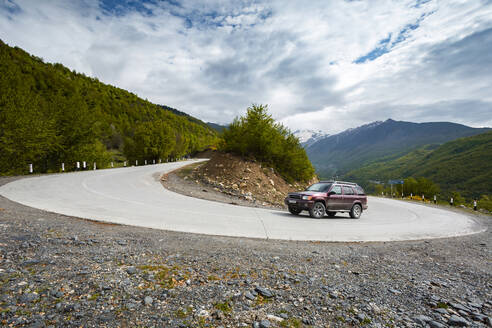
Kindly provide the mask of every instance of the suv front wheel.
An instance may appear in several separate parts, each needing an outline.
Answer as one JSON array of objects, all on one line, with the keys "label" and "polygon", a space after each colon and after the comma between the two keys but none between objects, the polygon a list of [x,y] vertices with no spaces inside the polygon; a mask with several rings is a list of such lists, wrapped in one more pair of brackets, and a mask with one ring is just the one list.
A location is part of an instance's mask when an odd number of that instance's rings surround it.
[{"label": "suv front wheel", "polygon": [[326,209],[323,203],[321,202],[315,202],[313,206],[309,211],[310,216],[313,218],[318,218],[316,219],[322,218],[325,214]]},{"label": "suv front wheel", "polygon": [[362,212],[362,208],[360,204],[354,204],[350,212],[350,217],[353,218],[357,219],[360,218]]},{"label": "suv front wheel", "polygon": [[291,214],[295,215],[299,215],[302,210],[299,209],[295,207],[289,206],[288,209]]}]

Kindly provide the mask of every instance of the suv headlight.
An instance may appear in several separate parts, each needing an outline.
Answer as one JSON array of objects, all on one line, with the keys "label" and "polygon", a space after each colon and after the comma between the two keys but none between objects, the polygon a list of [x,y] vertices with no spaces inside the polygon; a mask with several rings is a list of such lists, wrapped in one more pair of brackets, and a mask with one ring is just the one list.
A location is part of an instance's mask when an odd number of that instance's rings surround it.
[{"label": "suv headlight", "polygon": [[302,200],[311,200],[312,198],[312,196],[302,196]]}]

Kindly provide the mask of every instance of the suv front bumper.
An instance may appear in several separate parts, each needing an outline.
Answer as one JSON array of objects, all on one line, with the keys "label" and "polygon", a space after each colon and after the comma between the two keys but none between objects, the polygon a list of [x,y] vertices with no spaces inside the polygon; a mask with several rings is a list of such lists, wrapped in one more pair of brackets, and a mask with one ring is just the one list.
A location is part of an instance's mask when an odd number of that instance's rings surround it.
[{"label": "suv front bumper", "polygon": [[299,199],[285,198],[284,203],[288,206],[293,207],[304,210],[308,210],[312,208],[313,207],[314,201],[312,200],[303,200]]}]

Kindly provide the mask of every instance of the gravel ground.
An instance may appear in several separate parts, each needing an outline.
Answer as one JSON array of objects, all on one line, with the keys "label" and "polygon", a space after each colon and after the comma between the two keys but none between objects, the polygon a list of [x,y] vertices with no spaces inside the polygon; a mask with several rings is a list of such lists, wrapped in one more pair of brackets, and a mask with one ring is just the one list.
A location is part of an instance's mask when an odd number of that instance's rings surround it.
[{"label": "gravel ground", "polygon": [[[489,228],[486,232],[472,236],[424,241],[381,243],[322,243],[271,241],[198,235],[98,223],[29,208],[0,197],[0,324],[4,326],[55,327],[73,326],[90,327],[331,327],[434,327],[461,326],[492,327],[492,218],[483,216],[476,217]],[[2,178],[1,185],[16,178]]]},{"label": "gravel ground", "polygon": [[185,180],[182,178],[175,171],[167,174],[161,180],[162,185],[169,190],[188,196],[219,202],[236,205],[260,208],[283,210],[288,211],[285,205],[281,206],[260,201],[246,199],[244,196],[238,195],[224,191],[215,190],[213,186],[205,184],[197,180]]}]

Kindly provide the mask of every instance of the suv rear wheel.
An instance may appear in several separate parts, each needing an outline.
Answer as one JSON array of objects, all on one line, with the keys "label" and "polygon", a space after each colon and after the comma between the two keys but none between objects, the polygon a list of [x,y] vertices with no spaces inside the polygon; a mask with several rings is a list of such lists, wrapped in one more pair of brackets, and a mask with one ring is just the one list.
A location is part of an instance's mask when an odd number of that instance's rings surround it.
[{"label": "suv rear wheel", "polygon": [[299,215],[299,213],[303,210],[298,209],[297,207],[289,206],[288,209],[291,214],[295,215]]},{"label": "suv rear wheel", "polygon": [[360,204],[354,204],[350,212],[350,217],[353,218],[357,219],[360,218],[362,212],[362,208]]},{"label": "suv rear wheel", "polygon": [[309,211],[310,216],[313,218],[318,218],[316,219],[322,218],[325,214],[326,209],[323,203],[321,202],[315,202],[313,206]]}]

